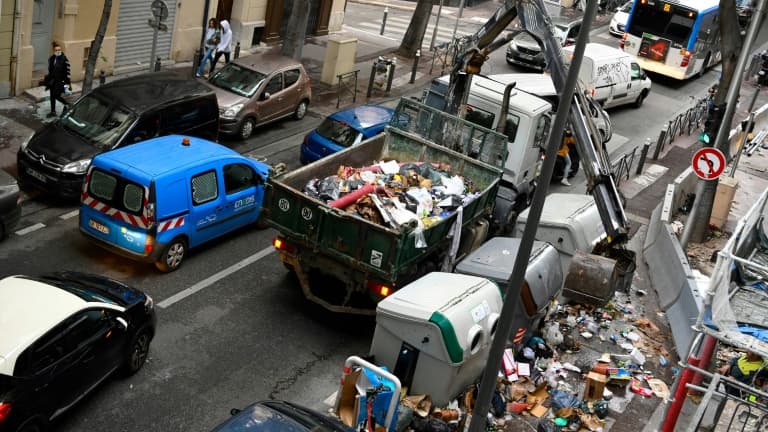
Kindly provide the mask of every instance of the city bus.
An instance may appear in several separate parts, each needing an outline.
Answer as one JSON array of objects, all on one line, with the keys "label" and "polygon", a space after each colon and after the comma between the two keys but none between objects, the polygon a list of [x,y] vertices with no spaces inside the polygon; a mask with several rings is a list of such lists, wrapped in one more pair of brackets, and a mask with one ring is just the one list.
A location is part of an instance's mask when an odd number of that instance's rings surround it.
[{"label": "city bus", "polygon": [[719,0],[634,0],[626,25],[620,46],[626,52],[635,56],[639,65],[645,70],[680,80],[703,75],[707,69],[721,61],[719,15]]}]

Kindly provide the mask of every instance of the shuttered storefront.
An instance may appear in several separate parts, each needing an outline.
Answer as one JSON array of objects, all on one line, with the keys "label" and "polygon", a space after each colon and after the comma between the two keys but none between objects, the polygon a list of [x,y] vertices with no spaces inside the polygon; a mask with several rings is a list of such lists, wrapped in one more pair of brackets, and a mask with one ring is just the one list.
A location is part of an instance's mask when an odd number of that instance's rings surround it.
[{"label": "shuttered storefront", "polygon": [[[116,67],[141,64],[149,66],[154,29],[149,26],[148,20],[154,18],[150,8],[152,0],[121,0],[120,4],[117,28],[117,39],[115,61]],[[168,17],[165,23],[169,30],[165,32],[158,32],[156,55],[165,60],[170,57],[171,44],[176,8],[176,0],[165,0],[168,7]]]}]

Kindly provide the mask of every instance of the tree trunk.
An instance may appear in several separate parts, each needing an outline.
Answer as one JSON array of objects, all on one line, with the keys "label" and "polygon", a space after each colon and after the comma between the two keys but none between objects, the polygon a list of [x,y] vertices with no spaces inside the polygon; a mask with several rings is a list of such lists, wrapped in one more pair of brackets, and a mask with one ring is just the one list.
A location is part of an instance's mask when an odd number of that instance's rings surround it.
[{"label": "tree trunk", "polygon": [[431,14],[433,4],[432,0],[418,0],[417,4],[406,32],[400,46],[396,52],[399,55],[409,58],[415,57],[416,51],[421,48]]},{"label": "tree trunk", "polygon": [[301,61],[303,47],[306,36],[306,28],[308,21],[309,9],[309,0],[293,0],[293,5],[286,30],[286,34],[283,37],[283,43],[281,49],[281,54],[285,56],[290,57],[297,61]]},{"label": "tree trunk", "polygon": [[[737,17],[735,0],[720,0],[719,8],[722,57],[722,72],[714,102],[715,110],[710,112],[708,121],[705,125],[705,130],[713,140],[705,146],[712,146],[721,126],[729,129],[733,118],[726,119],[722,117],[726,107],[727,93],[734,75],[743,71],[735,71],[738,61],[738,56],[743,42]],[[700,180],[705,182],[702,197],[697,197],[699,209],[696,219],[687,223],[692,224],[690,238],[692,242],[700,243],[705,241],[713,206],[718,179],[708,181]],[[721,148],[727,156],[727,142],[722,142]]]},{"label": "tree trunk", "polygon": [[90,46],[82,88],[82,94],[86,94],[91,90],[92,86],[95,67],[106,31],[110,18],[112,6],[112,0],[104,0],[104,5],[100,21],[96,35]]}]

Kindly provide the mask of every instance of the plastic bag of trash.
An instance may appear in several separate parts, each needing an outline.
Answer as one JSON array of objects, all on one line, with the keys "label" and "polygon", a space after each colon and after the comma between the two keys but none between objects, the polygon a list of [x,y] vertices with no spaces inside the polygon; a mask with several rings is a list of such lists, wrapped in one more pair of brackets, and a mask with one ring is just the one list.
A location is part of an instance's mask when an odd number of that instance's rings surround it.
[{"label": "plastic bag of trash", "polygon": [[423,232],[424,226],[420,220],[418,220],[418,224],[416,228],[412,232],[413,237],[414,235],[415,247],[418,248],[426,248],[427,244],[426,239]]},{"label": "plastic bag of trash", "polygon": [[580,407],[580,402],[575,394],[568,392],[556,389],[549,391],[551,403],[551,408],[556,411],[562,408],[573,407]]},{"label": "plastic bag of trash", "polygon": [[555,321],[548,323],[544,333],[544,338],[547,343],[551,346],[559,346],[563,341],[563,336],[559,328],[559,324]]},{"label": "plastic bag of trash", "polygon": [[319,193],[318,189],[319,179],[315,178],[308,181],[304,188],[304,193],[311,197],[315,198],[319,198]]},{"label": "plastic bag of trash", "polygon": [[338,199],[341,191],[339,182],[336,176],[330,176],[320,181],[317,187],[318,193],[318,197],[323,200],[327,202],[333,201]]},{"label": "plastic bag of trash", "polygon": [[420,174],[421,176],[430,180],[433,186],[437,186],[441,185],[441,181],[442,174],[430,164],[426,163],[420,166]]},{"label": "plastic bag of trash", "polygon": [[418,204],[416,213],[417,217],[422,218],[429,216],[432,213],[433,205],[432,197],[426,189],[422,188],[410,188],[406,193],[417,200]]}]

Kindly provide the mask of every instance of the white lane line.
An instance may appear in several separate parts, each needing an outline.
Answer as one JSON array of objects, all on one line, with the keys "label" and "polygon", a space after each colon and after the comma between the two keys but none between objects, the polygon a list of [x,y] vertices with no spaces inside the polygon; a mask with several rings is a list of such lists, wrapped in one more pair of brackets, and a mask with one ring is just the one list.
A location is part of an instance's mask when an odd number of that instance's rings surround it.
[{"label": "white lane line", "polygon": [[37,230],[41,229],[45,227],[45,225],[41,223],[37,223],[33,225],[17,231],[15,231],[15,234],[21,236]]},{"label": "white lane line", "polygon": [[79,210],[75,210],[68,213],[63,214],[59,216],[60,219],[65,220],[69,219],[73,217],[78,216],[79,212]]},{"label": "white lane line", "polygon": [[186,298],[224,278],[261,259],[276,251],[272,246],[270,246],[211,276],[185,289],[158,303],[157,306],[164,309]]}]

